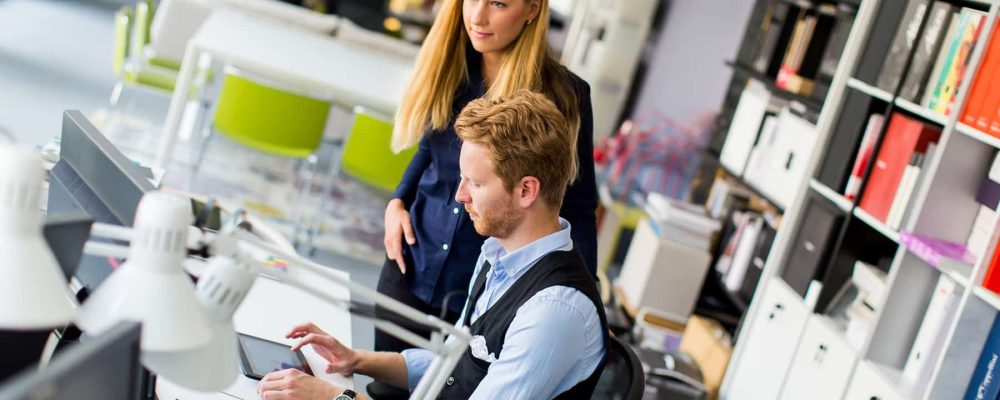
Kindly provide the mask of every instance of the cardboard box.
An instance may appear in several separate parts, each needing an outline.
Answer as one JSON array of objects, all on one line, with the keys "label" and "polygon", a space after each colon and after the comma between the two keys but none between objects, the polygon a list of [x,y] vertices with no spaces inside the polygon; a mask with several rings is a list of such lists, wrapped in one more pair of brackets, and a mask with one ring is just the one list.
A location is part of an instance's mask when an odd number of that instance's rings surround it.
[{"label": "cardboard box", "polygon": [[696,361],[701,369],[706,389],[709,393],[709,399],[717,399],[719,389],[732,353],[732,341],[728,333],[717,321],[693,315],[688,321],[680,345],[680,351],[691,355]]}]

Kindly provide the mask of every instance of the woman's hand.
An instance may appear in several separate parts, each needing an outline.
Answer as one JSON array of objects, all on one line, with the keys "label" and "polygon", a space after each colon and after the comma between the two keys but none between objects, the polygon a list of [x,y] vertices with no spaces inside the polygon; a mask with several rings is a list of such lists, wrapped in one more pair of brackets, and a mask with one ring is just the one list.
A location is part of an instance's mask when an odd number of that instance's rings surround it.
[{"label": "woman's hand", "polygon": [[328,400],[341,393],[343,389],[295,369],[287,369],[267,374],[260,382],[258,386],[258,393],[263,400]]},{"label": "woman's hand", "polygon": [[311,323],[305,323],[295,327],[285,336],[289,338],[300,338],[299,342],[294,345],[291,350],[296,351],[307,345],[311,345],[316,352],[328,362],[325,373],[335,373],[343,375],[349,375],[354,374],[358,356],[357,352],[341,343],[334,338]]},{"label": "woman's hand", "polygon": [[404,236],[408,245],[414,245],[416,241],[411,222],[410,214],[404,206],[402,200],[398,199],[392,199],[388,204],[386,208],[384,220],[385,229],[384,244],[388,258],[394,260],[397,264],[401,272],[405,274],[406,268],[403,256],[402,247],[402,240]]}]

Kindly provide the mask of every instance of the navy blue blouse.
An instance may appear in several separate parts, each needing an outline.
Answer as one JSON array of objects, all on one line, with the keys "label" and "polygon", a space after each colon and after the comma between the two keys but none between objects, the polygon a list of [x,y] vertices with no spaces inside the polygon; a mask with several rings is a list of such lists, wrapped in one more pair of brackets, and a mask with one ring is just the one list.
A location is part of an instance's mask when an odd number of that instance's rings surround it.
[{"label": "navy blue blouse", "polygon": [[[418,148],[393,196],[402,200],[409,210],[416,241],[412,247],[403,242],[403,251],[411,255],[415,265],[407,265],[406,280],[412,293],[435,308],[439,308],[446,294],[455,290],[467,291],[484,238],[477,233],[462,204],[454,199],[460,181],[459,160],[461,142],[454,129],[454,117],[472,100],[483,96],[487,90],[480,69],[481,56],[475,52],[469,59],[469,82],[461,88],[453,103],[453,118],[446,129],[427,132],[419,143]],[[597,196],[593,155],[593,119],[589,85],[576,75],[572,75],[580,116],[580,127],[577,146],[579,162],[579,178],[568,187],[560,213],[571,225],[571,235],[575,246],[581,253],[590,270],[594,272],[596,265],[596,218]],[[462,301],[451,301],[448,308],[456,312],[461,312]]]}]

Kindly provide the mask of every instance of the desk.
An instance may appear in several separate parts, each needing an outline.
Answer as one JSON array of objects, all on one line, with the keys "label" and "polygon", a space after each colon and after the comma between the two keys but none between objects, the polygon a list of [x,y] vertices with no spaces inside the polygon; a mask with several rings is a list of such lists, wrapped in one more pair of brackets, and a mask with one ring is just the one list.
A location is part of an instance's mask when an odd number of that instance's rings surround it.
[{"label": "desk", "polygon": [[[264,277],[259,277],[256,281],[242,304],[233,317],[237,331],[288,345],[294,344],[295,340],[285,339],[284,335],[293,325],[310,320],[346,345],[351,347],[351,318],[348,312],[297,289]],[[236,383],[222,392],[212,393],[199,393],[182,388],[170,382],[160,379],[157,385],[157,396],[163,400],[206,400],[259,399],[256,390],[258,381],[240,375]],[[316,376],[344,387],[353,387],[352,378],[324,373],[327,362],[308,346],[302,350]],[[321,277],[304,280],[335,295],[350,297],[345,289]],[[341,272],[346,279],[349,274]]]},{"label": "desk", "polygon": [[287,25],[222,10],[216,10],[188,43],[170,105],[155,163],[155,167],[164,168],[170,159],[200,60],[204,55],[221,63],[299,88],[304,88],[331,96],[340,104],[364,107],[385,115],[394,115],[401,100],[412,70],[410,62],[347,44],[317,33],[300,30]]}]

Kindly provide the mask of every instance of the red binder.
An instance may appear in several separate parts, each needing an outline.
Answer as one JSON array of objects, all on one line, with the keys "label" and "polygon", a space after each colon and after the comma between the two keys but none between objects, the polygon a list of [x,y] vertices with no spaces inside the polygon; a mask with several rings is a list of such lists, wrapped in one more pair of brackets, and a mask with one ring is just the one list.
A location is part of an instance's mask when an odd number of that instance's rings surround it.
[{"label": "red binder", "polygon": [[877,156],[860,203],[860,207],[879,220],[885,222],[889,213],[894,198],[904,171],[914,153],[926,153],[928,144],[935,143],[939,140],[941,131],[939,127],[925,124],[919,121],[894,112],[891,117],[883,142]]},{"label": "red binder", "polygon": [[998,245],[995,250],[982,283],[983,287],[992,291],[992,292],[1000,294],[1000,267],[998,267],[998,262],[1000,262],[1000,245]]}]

